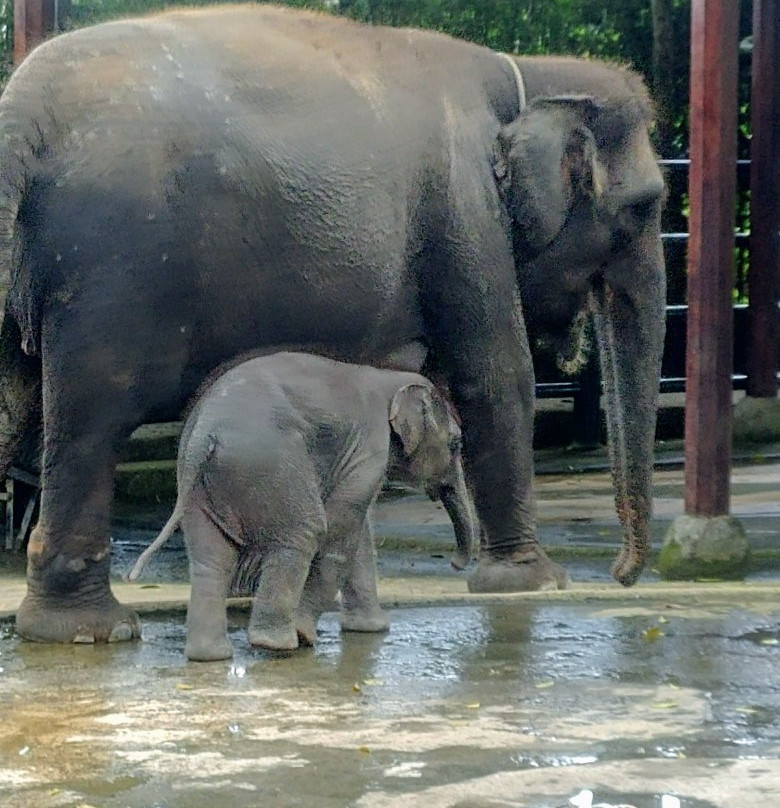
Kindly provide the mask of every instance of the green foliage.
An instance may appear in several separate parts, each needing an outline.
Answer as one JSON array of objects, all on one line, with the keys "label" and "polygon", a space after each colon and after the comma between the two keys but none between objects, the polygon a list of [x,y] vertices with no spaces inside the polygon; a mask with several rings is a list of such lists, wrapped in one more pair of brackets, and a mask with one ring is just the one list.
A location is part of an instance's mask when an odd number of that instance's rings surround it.
[{"label": "green foliage", "polygon": [[605,0],[601,3],[589,0],[453,0],[341,0],[339,12],[363,21],[399,26],[412,26],[436,29],[502,51],[531,54],[560,53],[597,56],[631,62],[644,70],[650,66],[651,24],[647,0]]},{"label": "green foliage", "polygon": [[13,0],[0,0],[0,87],[2,87],[11,71],[13,47],[13,28],[14,6]]}]

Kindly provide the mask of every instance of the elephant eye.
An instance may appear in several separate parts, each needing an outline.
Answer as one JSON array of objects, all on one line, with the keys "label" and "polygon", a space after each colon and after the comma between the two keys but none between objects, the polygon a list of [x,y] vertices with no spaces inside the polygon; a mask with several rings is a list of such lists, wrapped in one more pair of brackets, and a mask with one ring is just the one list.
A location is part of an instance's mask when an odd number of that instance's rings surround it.
[{"label": "elephant eye", "polygon": [[460,436],[455,436],[450,439],[449,444],[449,451],[454,454],[460,452],[462,447],[462,440]]}]

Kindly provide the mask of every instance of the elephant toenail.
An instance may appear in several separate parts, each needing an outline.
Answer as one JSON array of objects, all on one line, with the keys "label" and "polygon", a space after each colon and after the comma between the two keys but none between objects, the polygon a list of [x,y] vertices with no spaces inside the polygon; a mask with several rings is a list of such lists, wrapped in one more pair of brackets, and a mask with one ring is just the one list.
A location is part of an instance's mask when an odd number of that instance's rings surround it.
[{"label": "elephant toenail", "polygon": [[117,642],[125,642],[131,640],[133,636],[132,626],[126,622],[121,622],[114,627],[108,639],[108,643]]}]

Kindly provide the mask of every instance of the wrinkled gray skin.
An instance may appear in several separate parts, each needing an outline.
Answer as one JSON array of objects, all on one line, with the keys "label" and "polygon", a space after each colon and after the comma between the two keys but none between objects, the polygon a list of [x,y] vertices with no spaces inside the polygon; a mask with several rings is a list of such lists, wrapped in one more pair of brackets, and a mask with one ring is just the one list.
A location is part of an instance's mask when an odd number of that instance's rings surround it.
[{"label": "wrinkled gray skin", "polygon": [[640,79],[622,68],[572,58],[517,58],[529,104],[522,110],[513,63],[490,50],[431,32],[368,27],[340,18],[263,6],[170,12],[142,20],[114,22],[66,34],[38,47],[12,77],[0,101],[0,288],[10,283],[0,341],[0,474],[43,417],[42,512],[28,547],[28,592],[17,616],[17,630],[39,641],[106,641],[138,636],[138,616],[115,601],[109,588],[109,519],[116,454],[137,424],[174,418],[210,371],[246,350],[304,350],[358,363],[417,370],[425,355],[425,376],[445,379],[463,424],[465,462],[486,541],[469,585],[475,591],[530,590],[567,585],[564,569],[549,560],[537,542],[532,486],[534,378],[528,336],[549,338],[569,360],[578,343],[571,326],[593,313],[602,366],[617,505],[626,541],[612,572],[623,585],[635,582],[647,557],[655,413],[664,325],[664,271],[658,225],[663,183],[648,140],[649,104]]},{"label": "wrinkled gray skin", "polygon": [[284,651],[315,642],[317,619],[342,590],[342,628],[357,631],[385,631],[389,622],[378,601],[370,512],[387,474],[444,502],[453,522],[458,548],[452,564],[462,569],[471,557],[477,531],[461,460],[461,431],[448,404],[429,381],[420,375],[347,364],[305,354],[282,353],[243,361],[223,374],[199,397],[182,430],[177,467],[178,497],[171,519],[127,576],[135,581],[149,557],[182,525],[189,557],[192,589],[187,621],[187,657],[203,661],[228,658],[233,655],[226,629],[226,595],[231,588],[255,587],[248,633],[251,645]]}]

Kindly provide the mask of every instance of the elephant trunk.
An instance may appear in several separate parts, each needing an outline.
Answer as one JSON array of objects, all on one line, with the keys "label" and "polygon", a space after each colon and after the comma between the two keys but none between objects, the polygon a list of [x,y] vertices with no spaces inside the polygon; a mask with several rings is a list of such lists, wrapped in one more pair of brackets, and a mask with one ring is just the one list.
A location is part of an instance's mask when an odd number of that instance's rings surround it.
[{"label": "elephant trunk", "polygon": [[454,479],[441,487],[438,496],[445,508],[452,522],[456,540],[456,550],[451,559],[451,564],[455,569],[462,570],[467,566],[476,550],[476,544],[478,533],[478,525],[475,508],[468,490],[462,465],[458,464]]},{"label": "elephant trunk", "polygon": [[651,512],[653,456],[661,364],[665,326],[665,280],[662,247],[658,237],[647,233],[638,240],[625,260],[614,266],[592,294],[591,301],[604,385],[606,417],[617,512],[624,532],[623,546],[612,567],[612,576],[624,586],[634,585],[645,565],[650,545],[649,522]]}]

